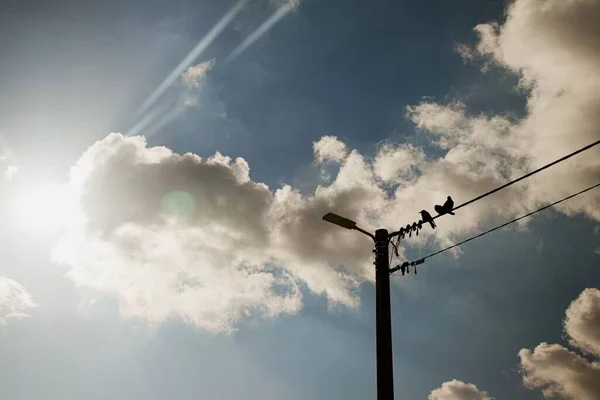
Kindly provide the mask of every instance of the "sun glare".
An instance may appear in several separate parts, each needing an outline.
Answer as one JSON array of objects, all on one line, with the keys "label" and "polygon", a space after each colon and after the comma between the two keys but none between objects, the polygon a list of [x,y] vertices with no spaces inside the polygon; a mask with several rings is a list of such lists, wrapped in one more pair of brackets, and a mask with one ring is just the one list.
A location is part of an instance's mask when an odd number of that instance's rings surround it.
[{"label": "sun glare", "polygon": [[41,183],[39,184],[31,184],[21,188],[16,195],[12,210],[16,220],[20,227],[28,229],[48,229],[57,228],[71,222],[75,214],[74,209],[70,204],[69,197],[65,187],[54,183]]}]

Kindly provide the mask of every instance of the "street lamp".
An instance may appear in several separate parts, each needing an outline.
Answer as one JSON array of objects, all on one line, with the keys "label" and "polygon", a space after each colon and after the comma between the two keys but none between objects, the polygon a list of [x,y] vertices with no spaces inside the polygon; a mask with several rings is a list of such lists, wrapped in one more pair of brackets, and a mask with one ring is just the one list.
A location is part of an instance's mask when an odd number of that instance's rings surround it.
[{"label": "street lamp", "polygon": [[332,213],[328,213],[321,218],[340,227],[352,230],[356,230],[367,235],[373,239],[375,246],[376,290],[376,333],[377,373],[377,400],[393,400],[394,396],[393,377],[393,367],[391,323],[390,286],[390,274],[388,253],[389,239],[399,233],[397,232],[391,234],[385,229],[377,229],[374,235],[358,227],[356,222]]},{"label": "street lamp", "polygon": [[362,229],[358,227],[354,221],[348,219],[333,213],[328,213],[321,218],[326,221],[347,229],[360,231],[375,240],[375,236],[369,232]]}]

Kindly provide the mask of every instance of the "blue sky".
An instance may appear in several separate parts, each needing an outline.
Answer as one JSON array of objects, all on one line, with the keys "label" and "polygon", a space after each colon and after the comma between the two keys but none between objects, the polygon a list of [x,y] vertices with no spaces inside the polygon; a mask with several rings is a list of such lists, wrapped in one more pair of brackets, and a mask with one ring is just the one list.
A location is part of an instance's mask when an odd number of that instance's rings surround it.
[{"label": "blue sky", "polygon": [[[157,129],[162,113],[143,130],[148,142],[124,135],[140,120],[135,111],[235,2],[231,1],[133,1],[30,3],[0,7],[0,110],[0,168],[17,167],[19,172],[1,182],[0,311],[12,305],[28,317],[0,317],[0,398],[12,399],[162,399],[166,397],[234,399],[363,399],[375,396],[375,324],[369,241],[314,219],[326,209],[347,213],[367,228],[403,226],[450,193],[459,203],[597,139],[600,67],[593,15],[599,1],[579,0],[564,8],[558,0],[536,1],[412,1],[304,0],[228,65],[222,61],[284,2],[251,1],[189,67],[211,65],[191,82],[180,76],[149,111],[176,108],[178,117]],[[598,288],[599,195],[591,192],[571,204],[540,215],[526,225],[505,229],[463,246],[461,255],[448,253],[429,259],[416,275],[391,278],[396,398],[424,399],[453,378],[477,386],[478,399],[544,399],[541,389],[523,387],[524,376],[541,379],[543,388],[560,382],[556,393],[572,399],[593,399],[594,388],[578,391],[518,354],[547,341],[582,355],[592,367],[583,374],[596,378],[600,296],[581,294],[587,288]],[[536,176],[523,185],[439,220],[439,229],[403,245],[402,256],[413,260],[469,235],[596,183],[600,177],[597,152],[580,161],[571,161]],[[186,221],[167,221],[154,210],[161,195],[183,189],[194,199],[195,214]],[[576,322],[585,309],[569,306],[578,297],[596,313],[587,326],[563,321],[569,307]],[[64,193],[29,190],[49,184],[67,185]],[[474,27],[495,20],[506,29],[494,32]],[[87,222],[63,215],[79,207]],[[173,153],[193,153],[204,159],[181,158]],[[550,34],[555,31],[565,33],[563,42]],[[209,158],[217,152],[232,159]],[[335,150],[324,138],[335,137]],[[161,145],[171,150],[148,150]]]}]

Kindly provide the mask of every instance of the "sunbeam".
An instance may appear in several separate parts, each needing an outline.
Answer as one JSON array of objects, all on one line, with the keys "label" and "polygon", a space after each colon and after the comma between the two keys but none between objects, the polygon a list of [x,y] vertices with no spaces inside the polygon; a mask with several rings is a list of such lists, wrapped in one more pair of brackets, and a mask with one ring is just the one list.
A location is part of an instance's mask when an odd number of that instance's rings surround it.
[{"label": "sunbeam", "polygon": [[152,138],[157,132],[163,128],[168,125],[184,113],[184,105],[176,105],[166,112],[162,114],[161,118],[153,125],[149,129],[144,132],[144,136],[148,139]]},{"label": "sunbeam", "polygon": [[128,136],[134,136],[139,134],[151,123],[161,114],[166,110],[168,104],[161,104],[151,110],[145,114],[143,118],[139,119],[139,120],[127,133]]},{"label": "sunbeam", "polygon": [[288,14],[297,7],[297,2],[293,0],[282,6],[258,28],[251,34],[238,46],[228,55],[224,61],[224,64],[228,64],[239,56],[266,33],[276,24]]},{"label": "sunbeam", "polygon": [[136,118],[140,118],[142,114],[146,112],[156,101],[174,82],[199,56],[216,38],[241,11],[250,0],[239,0],[223,17],[205,36],[195,47],[179,64],[143,103],[136,111]]}]

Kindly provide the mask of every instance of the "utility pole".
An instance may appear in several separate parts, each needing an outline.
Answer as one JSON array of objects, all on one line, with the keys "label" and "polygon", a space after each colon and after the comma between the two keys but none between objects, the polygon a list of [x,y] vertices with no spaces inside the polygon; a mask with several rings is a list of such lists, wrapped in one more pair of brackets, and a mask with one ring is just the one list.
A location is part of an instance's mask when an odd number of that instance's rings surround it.
[{"label": "utility pole", "polygon": [[376,231],[375,238],[376,298],[377,373],[377,400],[393,400],[394,396],[393,367],[392,339],[391,316],[390,283],[389,253],[389,238],[387,229],[380,229]]},{"label": "utility pole", "polygon": [[375,252],[376,286],[376,345],[377,367],[377,400],[394,400],[392,340],[391,317],[390,287],[389,244],[389,239],[398,233],[388,234],[387,229],[378,229],[374,235],[356,226],[355,222],[335,214],[329,213],[321,218],[326,221],[347,229],[356,230],[372,238],[375,244],[374,254]]}]

